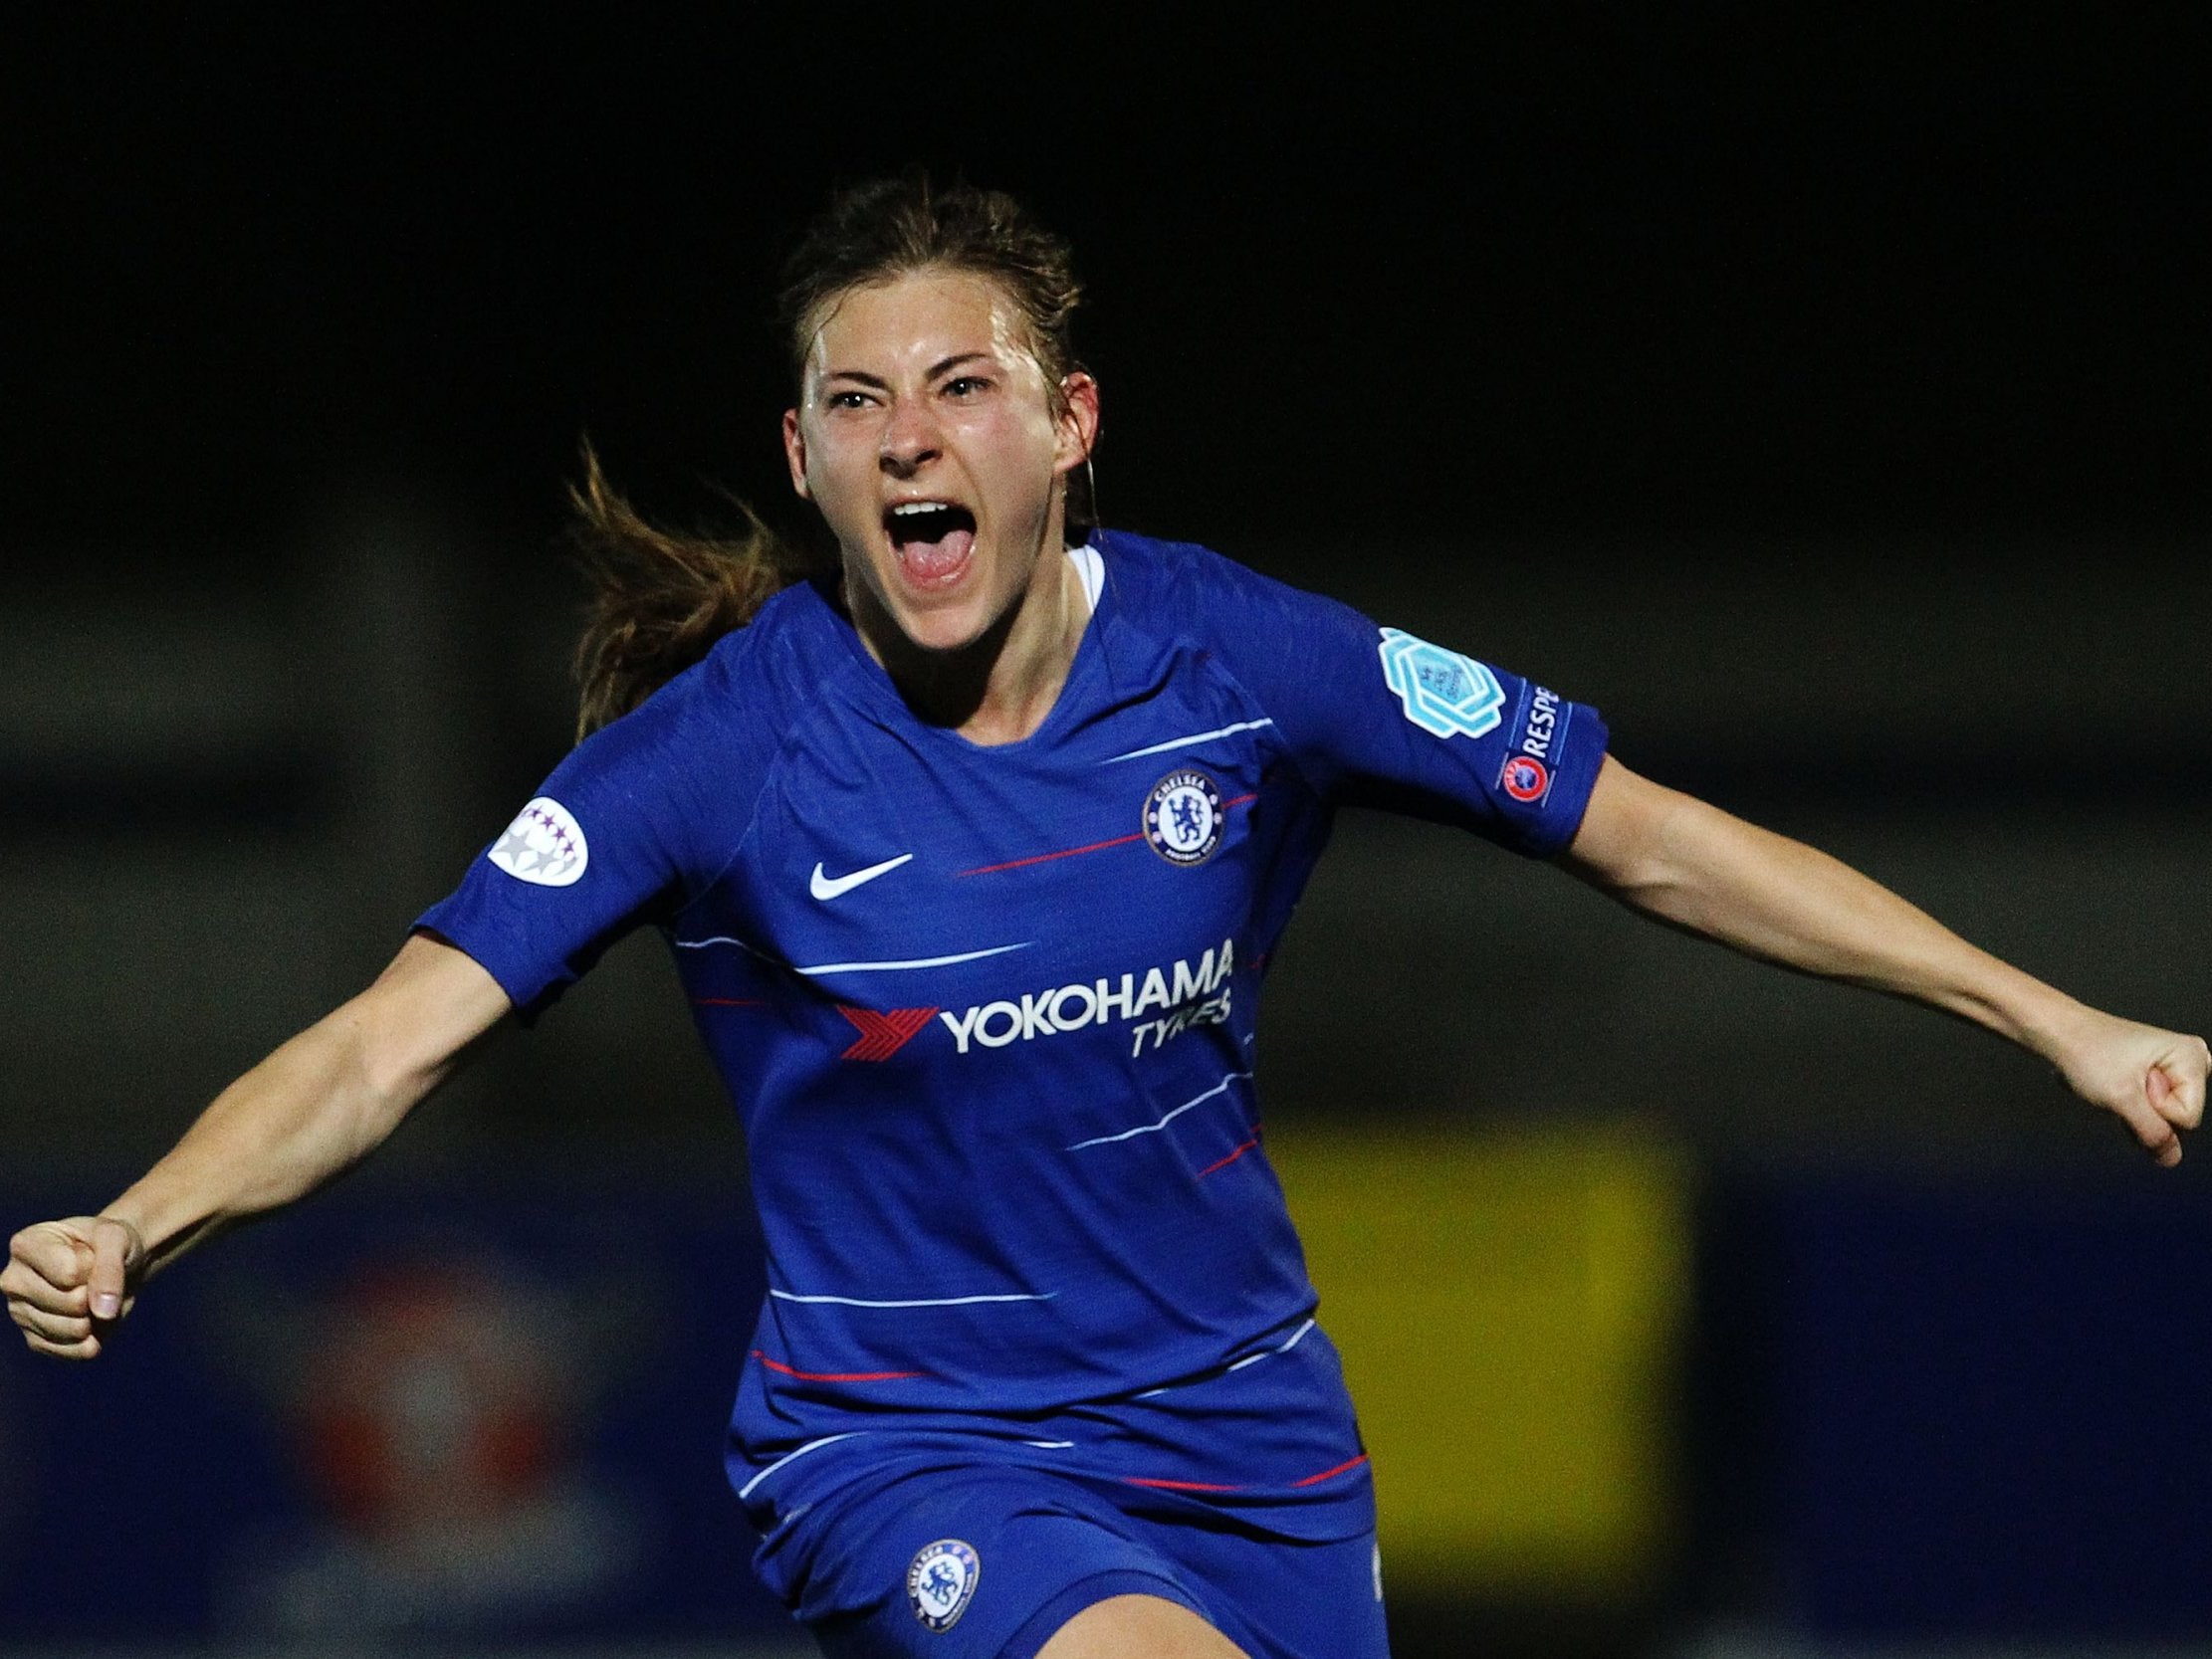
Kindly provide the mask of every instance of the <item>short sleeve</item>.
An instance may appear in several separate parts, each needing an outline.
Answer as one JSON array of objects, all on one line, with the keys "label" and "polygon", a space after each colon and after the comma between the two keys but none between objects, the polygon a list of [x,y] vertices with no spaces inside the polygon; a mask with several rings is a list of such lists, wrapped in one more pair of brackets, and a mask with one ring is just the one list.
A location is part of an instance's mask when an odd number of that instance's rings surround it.
[{"label": "short sleeve", "polygon": [[1346,605],[1286,586],[1222,560],[1227,575],[1218,598],[1220,652],[1264,708],[1309,782],[1327,798],[1458,824],[1524,854],[1549,857],[1569,844],[1580,824],[1605,753],[1608,731],[1597,711],[1493,664],[1373,621]]},{"label": "short sleeve", "polygon": [[490,972],[527,1020],[552,1002],[631,927],[677,909],[684,891],[710,873],[714,803],[702,786],[694,687],[679,680],[638,710],[586,738],[556,767],[504,831],[469,868],[456,892],[418,918],[415,927],[462,949]]}]

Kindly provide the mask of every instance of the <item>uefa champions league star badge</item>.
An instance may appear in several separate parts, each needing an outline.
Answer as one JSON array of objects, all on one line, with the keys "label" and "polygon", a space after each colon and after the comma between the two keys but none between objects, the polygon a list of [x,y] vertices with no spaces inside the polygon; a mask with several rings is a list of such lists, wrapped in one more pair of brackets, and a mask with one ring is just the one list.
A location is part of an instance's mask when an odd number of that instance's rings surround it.
[{"label": "uefa champions league star badge", "polygon": [[907,1575],[907,1591],[918,1620],[932,1632],[945,1632],[957,1622],[971,1602],[980,1579],[980,1559],[975,1550],[963,1541],[948,1539],[929,1544],[915,1555]]},{"label": "uefa champions league star badge", "polygon": [[583,875],[589,859],[587,845],[581,826],[567,809],[549,796],[531,799],[489,852],[490,862],[510,875],[537,886],[561,887],[571,885]]},{"label": "uefa champions league star badge", "polygon": [[1160,856],[1177,865],[1194,866],[1207,861],[1220,842],[1223,814],[1217,785],[1206,773],[1185,769],[1171,773],[1154,786],[1144,812],[1144,832],[1151,846]]}]

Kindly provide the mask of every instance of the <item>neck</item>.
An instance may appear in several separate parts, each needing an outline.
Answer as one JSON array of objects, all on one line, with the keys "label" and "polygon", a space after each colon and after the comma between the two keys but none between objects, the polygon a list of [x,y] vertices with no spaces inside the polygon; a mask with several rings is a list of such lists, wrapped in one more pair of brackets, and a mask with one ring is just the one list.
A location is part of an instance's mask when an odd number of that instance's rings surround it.
[{"label": "neck", "polygon": [[975,743],[995,746],[1031,736],[1051,712],[1070,670],[1089,616],[1089,606],[1073,563],[1063,554],[1055,522],[1049,544],[1039,554],[1021,596],[975,641],[951,651],[931,651],[915,646],[888,615],[872,615],[858,584],[847,583],[847,600],[864,643],[886,670],[908,707],[925,722],[951,728]]}]

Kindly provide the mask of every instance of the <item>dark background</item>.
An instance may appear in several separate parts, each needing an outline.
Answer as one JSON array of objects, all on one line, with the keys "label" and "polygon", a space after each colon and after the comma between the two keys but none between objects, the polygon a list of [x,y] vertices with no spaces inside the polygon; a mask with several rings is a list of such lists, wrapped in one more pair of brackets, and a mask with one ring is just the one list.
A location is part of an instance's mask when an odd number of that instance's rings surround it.
[{"label": "dark background", "polygon": [[[581,438],[652,515],[713,523],[729,491],[795,524],[773,432],[786,389],[770,315],[780,254],[832,186],[916,163],[1013,190],[1074,241],[1090,292],[1077,342],[1106,392],[1099,495],[1109,522],[1200,541],[1600,703],[1629,762],[1839,852],[2034,972],[2146,1019],[2202,1027],[2212,712],[2200,665],[2212,597],[2203,261],[2206,22],[2178,11],[1560,6],[1288,25],[1037,11],[1010,28],[916,12],[217,9],[5,24],[0,554],[1,1174],[102,1201],[226,1078],[362,980],[561,752],[570,716],[564,662],[582,592],[558,541]],[[1906,1168],[1999,1191],[2143,1181],[2125,1138],[2071,1106],[2040,1064],[1936,1017],[1777,975],[1629,920],[1564,881],[1413,825],[1348,822],[1271,988],[1268,1090],[1291,1116],[1655,1118],[1690,1149],[1732,1239],[1731,1184]],[[399,1136],[387,1171],[536,1163],[735,1172],[741,1156],[654,950],[642,943]],[[1729,1611],[1729,1586],[1687,1565],[1659,1599]],[[1698,1408],[1708,1435],[1748,1408],[1741,1381]],[[2159,1189],[2199,1202],[2201,1153]]]},{"label": "dark background", "polygon": [[1085,346],[1111,397],[1104,479],[1118,515],[1218,541],[1344,535],[1362,559],[1408,558],[1407,540],[1567,527],[1633,539],[1750,524],[1880,530],[2157,521],[2204,509],[2200,274],[2181,255],[2201,208],[2203,24],[2151,9],[2114,22],[2050,11],[1476,7],[1431,26],[1384,14],[1327,31],[1041,13],[1013,32],[857,10],[764,24],[753,9],[535,13],[222,9],[89,26],[13,25],[7,292],[15,375],[8,448],[26,483],[10,514],[24,541],[273,541],[284,513],[334,476],[403,475],[465,514],[502,570],[540,556],[579,432],[591,430],[624,480],[681,514],[708,478],[769,499],[782,488],[768,435],[782,389],[766,313],[779,255],[831,185],[918,162],[1015,190],[1075,240],[1095,296]]}]

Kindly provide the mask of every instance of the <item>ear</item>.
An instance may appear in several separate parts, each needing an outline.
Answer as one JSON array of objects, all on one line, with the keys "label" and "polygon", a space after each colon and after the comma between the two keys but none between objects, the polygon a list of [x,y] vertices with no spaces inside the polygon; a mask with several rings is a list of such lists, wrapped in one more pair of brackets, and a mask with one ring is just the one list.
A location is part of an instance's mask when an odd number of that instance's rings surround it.
[{"label": "ear", "polygon": [[811,501],[811,496],[807,480],[805,440],[801,430],[797,409],[785,409],[782,418],[782,441],[793,489],[801,499]]},{"label": "ear", "polygon": [[1087,372],[1076,370],[1061,381],[1060,392],[1063,407],[1059,415],[1054,471],[1065,474],[1081,464],[1094,448],[1101,428],[1101,410],[1099,390],[1095,379]]}]

